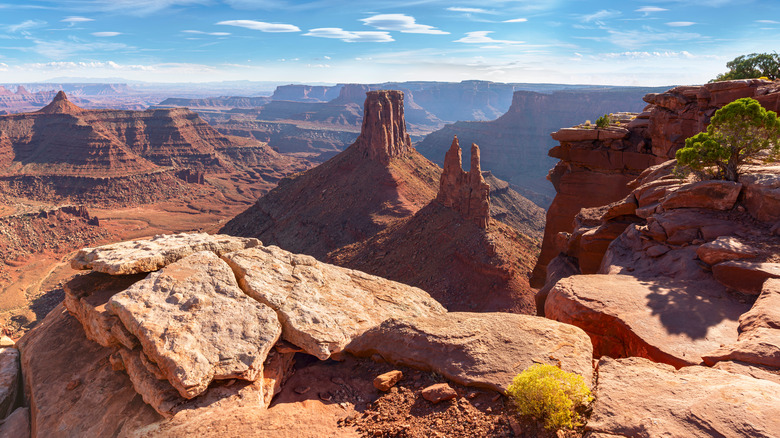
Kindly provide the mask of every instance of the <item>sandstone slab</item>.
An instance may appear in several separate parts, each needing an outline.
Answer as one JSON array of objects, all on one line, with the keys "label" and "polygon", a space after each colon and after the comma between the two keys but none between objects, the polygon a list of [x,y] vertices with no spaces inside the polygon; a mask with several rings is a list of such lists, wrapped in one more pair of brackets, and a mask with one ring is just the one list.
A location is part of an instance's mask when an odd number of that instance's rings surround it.
[{"label": "sandstone slab", "polygon": [[706,263],[713,265],[726,261],[732,260],[753,258],[758,255],[756,249],[743,243],[737,238],[729,236],[722,236],[713,241],[701,245],[697,250],[697,254],[700,259]]},{"label": "sandstone slab", "polygon": [[6,417],[16,409],[16,402],[19,395],[21,376],[19,352],[16,348],[10,347],[5,348],[0,348],[0,420]]},{"label": "sandstone slab", "polygon": [[700,181],[684,185],[678,188],[667,195],[660,201],[661,206],[667,210],[682,208],[703,208],[717,210],[729,210],[733,207],[742,189],[742,184],[730,181],[714,180],[708,181]]},{"label": "sandstone slab", "polygon": [[155,271],[182,258],[200,251],[211,251],[219,255],[229,252],[261,245],[259,240],[252,238],[243,238],[224,235],[211,235],[204,233],[181,233],[172,235],[158,235],[149,240],[141,240],[122,242],[94,248],[87,248],[80,250],[71,262],[71,266],[75,269],[88,269],[113,275],[127,275]]},{"label": "sandstone slab", "polygon": [[751,173],[741,176],[740,181],[745,185],[745,205],[750,214],[758,220],[769,223],[780,221],[780,168],[777,166],[762,171],[762,173]]},{"label": "sandstone slab", "polygon": [[762,379],[769,380],[780,385],[780,369],[768,367],[736,361],[720,361],[713,365],[713,368],[722,370],[737,374],[740,374],[758,379]]},{"label": "sandstone slab", "polygon": [[743,333],[760,328],[767,328],[780,330],[780,279],[768,279],[764,283],[761,293],[754,303],[751,309],[740,317],[740,321],[739,332]]},{"label": "sandstone slab", "polygon": [[780,428],[780,405],[776,401],[780,388],[778,384],[705,367],[697,366],[686,367],[676,370],[669,365],[653,363],[643,358],[614,359],[606,358],[599,361],[599,392],[593,407],[593,412],[586,428],[595,432],[630,437],[665,436],[682,437],[773,437]]},{"label": "sandstone slab", "polygon": [[539,317],[505,313],[469,313],[453,312],[427,317],[390,319],[356,339],[348,345],[346,350],[355,355],[368,357],[378,353],[388,362],[436,372],[461,385],[481,387],[503,392],[517,374],[534,363],[549,363],[559,365],[562,369],[582,375],[589,385],[592,378],[592,348],[586,334],[578,328]]},{"label": "sandstone slab", "polygon": [[701,363],[703,355],[723,344],[729,344],[737,340],[738,317],[750,307],[731,296],[717,282],[678,280],[660,277],[641,279],[626,275],[579,275],[560,280],[548,295],[544,313],[549,318],[579,327],[589,334],[593,343],[595,356],[627,357],[638,356],[680,367]]},{"label": "sandstone slab", "polygon": [[276,315],[270,308],[246,296],[239,287],[229,266],[212,252],[203,251],[186,257],[134,284],[128,289],[113,296],[109,302],[109,309],[120,318],[123,324],[140,342],[147,357],[158,366],[167,379],[184,398],[192,398],[203,392],[213,379],[231,379],[256,380],[262,371],[262,364],[282,332]]},{"label": "sandstone slab", "polygon": [[30,409],[27,407],[19,407],[4,420],[0,424],[0,437],[19,438],[28,438],[31,436],[30,425]]},{"label": "sandstone slab", "polygon": [[717,349],[704,355],[703,359],[706,364],[711,366],[720,361],[738,361],[776,368],[780,368],[780,330],[776,329],[762,328],[757,328],[739,335],[737,342]]},{"label": "sandstone slab", "polygon": [[728,287],[747,294],[757,295],[761,293],[765,280],[772,278],[780,278],[780,263],[769,263],[753,262],[742,260],[733,260],[720,263],[713,266],[712,271],[715,279],[724,285]]},{"label": "sandstone slab", "polygon": [[323,360],[340,351],[354,338],[391,317],[409,317],[434,315],[447,312],[442,306],[422,290],[360,272],[322,263],[309,256],[296,255],[273,246],[249,249],[227,254],[223,257],[233,269],[241,287],[249,296],[273,308],[277,313],[283,328],[284,339],[302,348],[307,352]]}]

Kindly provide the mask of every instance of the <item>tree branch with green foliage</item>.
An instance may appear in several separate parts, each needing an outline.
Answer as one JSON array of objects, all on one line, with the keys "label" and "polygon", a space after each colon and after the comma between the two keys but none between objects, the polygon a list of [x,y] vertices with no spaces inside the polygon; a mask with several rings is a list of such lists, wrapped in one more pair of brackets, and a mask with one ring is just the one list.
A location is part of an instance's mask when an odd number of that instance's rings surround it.
[{"label": "tree branch with green foliage", "polygon": [[750,53],[752,54],[739,56],[726,64],[729,71],[719,75],[709,82],[724,81],[738,79],[747,79],[764,77],[773,80],[777,79],[780,75],[780,56],[776,53]]},{"label": "tree branch with green foliage", "polygon": [[678,174],[692,172],[702,179],[708,177],[733,181],[737,181],[743,165],[766,153],[766,159],[776,159],[780,154],[780,120],[775,112],[764,109],[759,102],[751,98],[742,98],[726,105],[715,113],[706,131],[685,140],[685,146],[676,152]]}]

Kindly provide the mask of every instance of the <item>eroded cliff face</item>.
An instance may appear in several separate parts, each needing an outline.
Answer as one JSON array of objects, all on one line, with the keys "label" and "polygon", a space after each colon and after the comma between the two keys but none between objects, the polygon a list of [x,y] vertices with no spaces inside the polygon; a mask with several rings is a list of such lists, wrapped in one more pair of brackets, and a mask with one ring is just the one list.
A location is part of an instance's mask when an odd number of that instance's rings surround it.
[{"label": "eroded cliff face", "polygon": [[353,147],[362,152],[371,159],[387,164],[391,158],[400,157],[409,153],[412,149],[410,138],[406,131],[406,124],[404,116],[403,93],[394,90],[367,91],[364,107],[364,112],[361,133]]},{"label": "eroded cliff face", "polygon": [[[560,160],[547,176],[556,189],[556,196],[547,213],[547,221],[541,254],[532,278],[532,285],[540,288],[545,282],[546,266],[560,251],[559,233],[572,231],[575,226],[575,218],[582,208],[590,208],[610,204],[626,197],[632,190],[627,184],[647,168],[673,158],[676,151],[683,146],[685,139],[705,129],[711,117],[717,109],[738,98],[753,97],[769,110],[780,110],[780,84],[762,80],[738,80],[696,86],[676,87],[664,93],[647,95],[644,99],[649,104],[641,114],[616,114],[610,127],[603,129],[583,125],[559,130],[551,136],[561,143],[549,151],[549,155]],[[628,222],[621,225],[611,224],[613,236],[619,235],[632,219],[624,219]],[[589,244],[600,247],[599,252],[605,250],[608,242],[596,241]],[[598,266],[598,261],[586,262],[588,271]]]},{"label": "eroded cliff face", "polygon": [[455,210],[481,228],[487,228],[490,220],[490,202],[489,197],[490,187],[483,177],[480,164],[480,155],[479,148],[476,144],[472,144],[471,151],[470,172],[463,171],[461,150],[457,137],[455,137],[450,148],[445,157],[444,166],[441,178],[439,191],[436,200],[445,206]]}]

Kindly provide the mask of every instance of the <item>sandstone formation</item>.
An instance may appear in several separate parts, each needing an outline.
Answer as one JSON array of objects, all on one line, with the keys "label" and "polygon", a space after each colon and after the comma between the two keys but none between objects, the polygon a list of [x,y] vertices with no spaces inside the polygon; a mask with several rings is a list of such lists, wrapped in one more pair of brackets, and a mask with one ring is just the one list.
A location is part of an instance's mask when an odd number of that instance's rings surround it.
[{"label": "sandstone formation", "polygon": [[490,187],[483,178],[480,163],[480,153],[479,148],[476,144],[472,144],[471,151],[471,167],[469,173],[462,170],[461,150],[456,136],[450,148],[445,157],[444,165],[440,181],[440,187],[436,200],[445,206],[454,209],[481,228],[488,228],[490,216],[490,208],[489,195]]},{"label": "sandstone formation", "polygon": [[352,271],[318,262],[312,257],[293,254],[272,246],[239,251],[223,256],[234,271],[243,290],[254,299],[271,307],[279,315],[283,330],[283,338],[322,360],[342,350],[354,338],[385,320],[392,317],[407,318],[418,316],[429,316],[445,312],[444,308],[422,290],[392,282],[357,271]]},{"label": "sandstone formation", "polygon": [[15,408],[17,399],[19,395],[20,384],[21,378],[19,370],[19,353],[17,349],[13,347],[8,347],[4,348],[0,348],[0,419],[5,418],[11,414]]},{"label": "sandstone formation", "polygon": [[26,438],[30,436],[30,409],[25,407],[16,408],[13,413],[0,423],[0,436]]},{"label": "sandstone formation", "polygon": [[362,356],[381,355],[383,359],[394,364],[405,365],[436,372],[459,384],[475,386],[504,391],[518,373],[534,363],[552,363],[567,371],[582,375],[590,386],[593,369],[591,365],[592,349],[587,335],[576,327],[533,316],[502,313],[448,313],[435,316],[388,320],[354,340],[347,347],[348,352]]},{"label": "sandstone formation", "polygon": [[434,404],[453,399],[458,396],[457,392],[447,383],[442,383],[429,386],[422,390],[422,397]]},{"label": "sandstone formation", "polygon": [[394,370],[389,372],[382,374],[378,376],[373,380],[373,384],[378,390],[383,391],[388,391],[399,381],[403,378],[403,372],[398,370]]},{"label": "sandstone formation", "polygon": [[256,247],[262,244],[257,239],[249,238],[239,238],[228,236],[216,236],[203,233],[181,233],[173,235],[158,235],[149,240],[120,242],[95,248],[85,248],[80,250],[72,260],[71,264],[74,269],[88,269],[113,275],[128,275],[155,271],[194,253],[202,251],[210,251],[220,255],[246,248]]},{"label": "sandstone formation", "polygon": [[403,93],[395,90],[381,90],[366,93],[361,134],[353,146],[371,159],[387,165],[392,158],[406,155],[412,150],[411,141],[406,131],[406,124],[403,109]]},{"label": "sandstone formation", "polygon": [[714,282],[675,280],[663,277],[642,279],[627,275],[575,275],[558,281],[550,292],[545,305],[545,315],[549,318],[580,327],[589,334],[593,343],[595,357],[641,357],[678,367],[701,364],[703,356],[718,346],[736,341],[738,317],[750,308],[725,292],[725,288]]},{"label": "sandstone formation", "polygon": [[[677,87],[663,93],[646,95],[645,101],[649,104],[641,114],[613,114],[611,126],[605,130],[583,125],[558,131],[552,137],[561,143],[550,151],[551,156],[561,160],[549,174],[557,193],[548,213],[542,252],[534,272],[533,285],[543,285],[546,266],[558,253],[555,242],[559,233],[573,231],[575,217],[581,209],[605,206],[627,198],[629,204],[637,205],[637,210],[613,216],[614,222],[637,216],[647,219],[658,206],[654,203],[661,201],[660,209],[670,210],[677,208],[700,208],[708,210],[729,210],[740,193],[744,198],[745,209],[755,218],[762,222],[773,223],[780,219],[780,209],[772,193],[780,184],[776,171],[769,166],[749,170],[738,183],[710,182],[698,182],[679,190],[672,190],[676,182],[670,177],[664,182],[655,175],[647,174],[629,188],[628,183],[646,169],[674,157],[675,152],[684,145],[685,139],[705,130],[710,118],[717,109],[737,98],[754,97],[768,110],[779,110],[780,87],[768,81],[756,79],[728,81],[696,86]],[[633,191],[634,197],[626,197]]]},{"label": "sandstone formation", "polygon": [[669,365],[657,364],[641,358],[615,359],[606,358],[598,363],[599,381],[598,395],[593,407],[593,412],[586,428],[596,433],[625,437],[664,436],[708,437],[716,436],[731,437],[753,436],[758,437],[772,437],[780,427],[780,405],[776,401],[780,386],[776,383],[752,378],[699,366],[686,367],[676,370]]}]

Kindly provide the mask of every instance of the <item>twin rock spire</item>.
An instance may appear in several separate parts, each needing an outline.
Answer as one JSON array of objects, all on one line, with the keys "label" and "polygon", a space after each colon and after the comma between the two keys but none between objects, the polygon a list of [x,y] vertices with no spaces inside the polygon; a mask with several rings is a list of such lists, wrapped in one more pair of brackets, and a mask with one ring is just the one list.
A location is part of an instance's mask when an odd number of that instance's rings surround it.
[{"label": "twin rock spire", "polygon": [[480,151],[478,146],[472,143],[470,169],[468,173],[462,170],[462,152],[456,135],[450,148],[445,155],[444,167],[440,182],[440,187],[437,197],[438,202],[457,211],[467,219],[472,221],[481,228],[486,229],[490,220],[489,185],[483,178],[480,163]]}]

